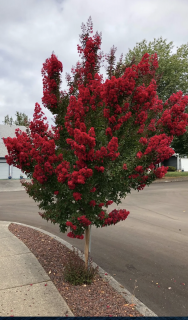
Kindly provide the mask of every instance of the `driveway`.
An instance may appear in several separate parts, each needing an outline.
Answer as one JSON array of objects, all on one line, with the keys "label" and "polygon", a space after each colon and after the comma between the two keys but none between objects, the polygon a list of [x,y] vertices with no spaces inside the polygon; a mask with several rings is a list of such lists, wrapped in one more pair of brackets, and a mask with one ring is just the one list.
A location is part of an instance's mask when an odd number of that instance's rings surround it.
[{"label": "driveway", "polygon": [[[121,222],[114,226],[99,228],[92,227],[92,231],[91,254],[94,261],[110,274],[159,316],[187,316],[188,312],[188,271],[187,273],[188,259],[188,181],[181,182],[161,183],[154,183],[142,191],[138,192],[134,190],[123,200],[119,208],[124,208],[130,211],[130,214],[126,221]],[[84,251],[84,242],[80,240],[69,239],[65,234],[61,234],[58,227],[42,219],[38,214],[39,209],[33,200],[23,191],[8,192],[0,192],[0,220],[19,222],[39,227],[55,234]],[[111,205],[111,209],[118,207]]]}]

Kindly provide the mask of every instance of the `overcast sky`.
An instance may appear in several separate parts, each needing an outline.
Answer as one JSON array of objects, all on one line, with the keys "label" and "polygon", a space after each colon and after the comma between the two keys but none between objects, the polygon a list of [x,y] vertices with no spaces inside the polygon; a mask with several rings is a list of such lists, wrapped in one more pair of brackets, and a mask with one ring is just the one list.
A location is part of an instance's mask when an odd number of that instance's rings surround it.
[{"label": "overcast sky", "polygon": [[[155,38],[162,37],[174,43],[174,52],[176,48],[188,42],[188,0],[91,0],[0,0],[0,123],[1,125],[5,115],[12,116],[14,120],[16,111],[25,113],[32,119],[36,101],[42,106],[41,98],[43,93],[41,69],[46,59],[50,57],[53,51],[63,64],[62,83],[62,90],[67,89],[65,78],[65,72],[70,73],[71,69],[80,58],[77,50],[82,21],[85,25],[90,15],[92,17],[94,33],[97,31],[102,33],[102,44],[101,48],[104,53],[109,53],[110,49],[113,45],[117,47],[116,56],[118,61],[121,53],[126,54],[129,48],[132,49],[136,44],[144,39],[151,41]],[[50,120],[53,116],[48,110],[42,107],[48,119],[50,125],[54,123]],[[104,67],[101,71],[105,79],[105,71]]]}]

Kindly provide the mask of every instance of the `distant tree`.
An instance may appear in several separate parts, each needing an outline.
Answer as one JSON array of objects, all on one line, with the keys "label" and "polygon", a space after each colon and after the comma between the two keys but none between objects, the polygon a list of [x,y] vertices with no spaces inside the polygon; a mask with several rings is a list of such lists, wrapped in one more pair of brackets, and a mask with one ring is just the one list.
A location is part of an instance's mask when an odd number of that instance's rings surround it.
[{"label": "distant tree", "polygon": [[15,125],[19,125],[24,126],[28,125],[29,122],[28,117],[25,113],[22,113],[16,112],[16,116],[17,118],[15,122],[14,123]]},{"label": "distant tree", "polygon": [[3,122],[6,125],[14,125],[27,126],[29,124],[30,120],[29,120],[27,115],[25,113],[21,113],[17,111],[15,115],[16,115],[16,119],[14,122],[12,117],[9,118],[9,115],[6,115]]},{"label": "distant tree", "polygon": [[13,117],[9,118],[9,115],[6,115],[4,119],[4,121],[1,121],[6,125],[12,125],[13,123],[13,118],[11,118]]},{"label": "distant tree", "polygon": [[188,157],[188,129],[187,132],[182,135],[183,136],[175,137],[173,140],[171,144],[171,148],[173,148],[177,154],[178,152],[180,156],[185,156],[187,155]]}]

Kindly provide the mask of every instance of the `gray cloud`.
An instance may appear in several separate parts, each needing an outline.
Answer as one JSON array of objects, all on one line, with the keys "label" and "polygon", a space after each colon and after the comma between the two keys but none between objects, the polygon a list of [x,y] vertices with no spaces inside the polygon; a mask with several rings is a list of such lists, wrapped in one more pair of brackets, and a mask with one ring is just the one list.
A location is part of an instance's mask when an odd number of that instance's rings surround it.
[{"label": "gray cloud", "polygon": [[[33,114],[35,103],[37,102],[41,104],[42,92],[42,78],[41,73],[42,65],[51,55],[53,50],[63,64],[62,89],[66,89],[65,72],[70,73],[72,67],[79,60],[79,56],[77,52],[77,46],[81,32],[81,26],[82,22],[86,23],[91,14],[95,31],[102,32],[102,49],[104,53],[108,53],[113,44],[117,49],[117,61],[121,53],[125,54],[129,48],[133,48],[136,44],[144,39],[151,41],[155,38],[163,37],[163,39],[174,42],[175,48],[180,45],[187,43],[188,16],[188,4],[187,0],[160,0],[156,1],[144,0],[136,0],[132,1],[126,0],[97,0],[93,1],[81,0],[26,0],[9,0],[0,2],[0,120],[0,124],[4,120],[4,116],[7,114],[14,117],[16,111],[25,112],[31,119]],[[43,108],[44,111],[50,123],[52,117],[51,113]],[[106,69],[102,68],[100,72],[104,73]]]}]

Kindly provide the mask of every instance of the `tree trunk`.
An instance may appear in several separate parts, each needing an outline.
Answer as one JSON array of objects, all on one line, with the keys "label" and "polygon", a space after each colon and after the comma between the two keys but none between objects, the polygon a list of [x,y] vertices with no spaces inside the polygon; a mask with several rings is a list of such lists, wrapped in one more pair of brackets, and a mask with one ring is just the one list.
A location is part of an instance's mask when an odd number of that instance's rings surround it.
[{"label": "tree trunk", "polygon": [[90,226],[88,227],[86,227],[85,232],[85,251],[84,249],[85,257],[85,268],[88,268],[88,263],[89,253],[90,245],[89,247],[90,238],[90,234],[91,230]]}]

